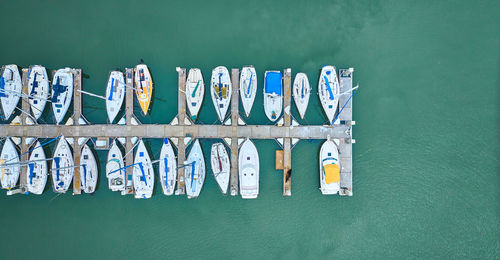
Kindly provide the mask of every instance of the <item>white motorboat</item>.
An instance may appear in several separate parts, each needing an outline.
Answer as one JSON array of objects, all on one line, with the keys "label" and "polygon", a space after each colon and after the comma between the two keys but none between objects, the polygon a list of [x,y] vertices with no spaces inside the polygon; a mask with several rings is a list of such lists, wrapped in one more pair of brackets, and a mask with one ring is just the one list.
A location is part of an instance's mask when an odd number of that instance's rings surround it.
[{"label": "white motorboat", "polygon": [[147,199],[151,197],[153,192],[154,184],[154,173],[149,153],[146,148],[142,139],[141,141],[140,139],[137,149],[134,160],[133,175],[133,183],[135,194],[135,198],[140,198]]},{"label": "white motorboat", "polygon": [[108,153],[106,165],[106,175],[108,179],[108,186],[110,190],[115,191],[121,191],[125,190],[125,175],[126,177],[124,166],[123,156],[121,151],[118,145],[116,140],[114,140],[112,145]]},{"label": "white motorboat", "polygon": [[196,140],[193,145],[189,154],[187,158],[185,170],[185,180],[186,192],[188,199],[198,197],[200,193],[204,183],[206,172],[205,163],[202,150],[199,141],[200,140]]},{"label": "white motorboat", "polygon": [[11,138],[7,137],[2,148],[0,156],[0,180],[2,188],[9,190],[14,188],[17,184],[19,178],[20,172],[20,166],[19,155],[17,149],[15,145],[12,141]]},{"label": "white motorboat", "polygon": [[240,191],[242,198],[247,199],[252,199],[257,198],[259,191],[259,157],[257,149],[253,142],[249,138],[243,142],[239,151],[238,164],[239,169]]},{"label": "white motorboat", "polygon": [[52,106],[55,118],[57,124],[61,123],[63,119],[67,112],[72,100],[73,96],[73,74],[71,68],[65,68],[57,70],[54,76],[52,83],[52,94],[51,98]]},{"label": "white motorboat", "polygon": [[135,69],[135,79],[136,95],[137,99],[142,111],[143,115],[147,115],[148,110],[152,99],[153,83],[151,75],[148,68],[146,64],[140,63],[142,64],[137,65]]},{"label": "white motorboat", "polygon": [[27,172],[26,176],[27,180],[27,192],[39,195],[43,193],[46,185],[48,174],[48,170],[45,152],[39,141],[36,141],[33,149],[29,157],[29,163],[27,168]]},{"label": "white motorboat", "polygon": [[162,189],[164,194],[168,196],[173,195],[177,179],[177,162],[175,154],[171,143],[168,138],[164,138],[164,142],[160,152],[159,171],[159,175]]},{"label": "white motorboat", "polygon": [[249,117],[251,112],[254,101],[256,96],[257,88],[257,75],[254,67],[250,66],[245,66],[247,67],[243,67],[240,76],[240,83],[239,90],[242,103],[246,116]]},{"label": "white motorboat", "polygon": [[229,73],[226,67],[222,66],[217,66],[212,72],[210,93],[211,93],[212,100],[217,114],[220,121],[224,122],[231,99],[232,91],[232,85]]},{"label": "white motorboat", "polygon": [[12,64],[3,66],[1,70],[0,83],[0,101],[4,115],[4,119],[8,120],[14,111],[16,107],[19,102],[21,96],[22,86],[21,77],[17,65]]},{"label": "white motorboat", "polygon": [[68,143],[63,135],[59,140],[54,153],[53,161],[51,167],[51,172],[54,192],[59,193],[65,193],[68,189],[72,181],[74,174],[74,162],[72,153]]},{"label": "white motorboat", "polygon": [[109,122],[112,123],[121,109],[125,95],[125,87],[124,76],[121,71],[112,71],[109,76],[109,77],[106,89],[106,109],[108,117]]},{"label": "white motorboat", "polygon": [[303,119],[305,115],[307,109],[310,96],[311,88],[308,79],[307,75],[304,73],[298,73],[295,78],[294,80],[293,87],[293,95],[295,103],[295,104],[302,120]]},{"label": "white motorboat", "polygon": [[320,189],[322,194],[326,195],[337,194],[340,190],[340,165],[338,148],[334,141],[333,141],[328,138],[321,147],[319,161],[319,165]]},{"label": "white motorboat", "polygon": [[185,91],[187,106],[192,120],[195,121],[197,117],[203,101],[204,95],[204,83],[202,75],[201,70],[197,68],[194,68],[189,70],[189,71],[186,83],[186,93]]},{"label": "white motorboat", "polygon": [[318,85],[318,95],[324,111],[331,125],[338,107],[338,97],[340,90],[339,83],[335,67],[333,66],[324,66],[321,71],[319,80]]},{"label": "white motorboat", "polygon": [[265,113],[269,120],[273,121],[273,122],[277,120],[281,115],[283,107],[283,93],[282,76],[281,72],[277,71],[266,71],[265,74],[264,87],[263,91],[264,95],[264,107]]},{"label": "white motorboat", "polygon": [[80,159],[80,171],[81,183],[83,192],[88,193],[94,193],[97,183],[99,174],[96,160],[94,155],[92,151],[88,145],[84,144],[81,152]]},{"label": "white motorboat", "polygon": [[222,193],[225,195],[227,194],[230,176],[230,161],[229,156],[225,147],[223,143],[219,142],[213,144],[211,148],[211,166],[213,174]]},{"label": "white motorboat", "polygon": [[49,79],[45,67],[39,65],[35,65],[29,68],[28,79],[29,102],[31,110],[35,120],[39,119],[43,112],[49,97],[50,88],[49,85]]}]

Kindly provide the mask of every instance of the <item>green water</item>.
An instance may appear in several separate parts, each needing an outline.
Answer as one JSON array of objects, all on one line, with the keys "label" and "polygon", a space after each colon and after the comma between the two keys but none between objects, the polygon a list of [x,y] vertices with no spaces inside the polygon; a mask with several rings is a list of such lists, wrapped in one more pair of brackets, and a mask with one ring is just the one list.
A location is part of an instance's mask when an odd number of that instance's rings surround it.
[{"label": "green water", "polygon": [[[27,258],[81,259],[154,258],[296,258],[456,258],[498,258],[500,254],[499,159],[498,121],[499,117],[500,1],[276,1],[272,3],[252,1],[70,1],[1,1],[1,33],[0,64],[42,64],[51,70],[66,66],[81,68],[88,77],[83,82],[85,90],[103,94],[109,70],[135,66],[142,57],[150,68],[156,84],[151,116],[140,119],[145,123],[168,123],[177,112],[177,66],[201,68],[208,83],[212,67],[223,64],[229,68],[252,64],[257,68],[260,93],[265,69],[292,68],[292,73],[305,72],[315,90],[320,67],[326,64],[355,68],[354,81],[360,83],[360,91],[354,96],[354,129],[354,197],[323,197],[318,190],[317,155],[321,142],[300,142],[293,150],[292,197],[282,198],[282,174],[274,169],[274,150],[279,146],[273,141],[255,141],[260,153],[260,192],[258,200],[245,201],[238,197],[222,197],[212,176],[208,175],[200,197],[189,201],[184,197],[164,197],[157,182],[155,195],[150,200],[137,200],[108,191],[103,173],[96,195],[74,196],[67,194],[56,197],[50,189],[41,196],[0,196],[0,210],[2,259]],[[91,122],[103,124],[106,120],[103,100],[84,96],[84,113]],[[304,123],[317,124],[326,121],[313,94]],[[214,123],[216,116],[207,91],[199,122]],[[267,123],[259,93],[249,123]],[[153,155],[158,155],[161,144],[160,140],[148,140]],[[212,140],[202,140],[206,155]],[[97,152],[102,160],[106,152]]]}]

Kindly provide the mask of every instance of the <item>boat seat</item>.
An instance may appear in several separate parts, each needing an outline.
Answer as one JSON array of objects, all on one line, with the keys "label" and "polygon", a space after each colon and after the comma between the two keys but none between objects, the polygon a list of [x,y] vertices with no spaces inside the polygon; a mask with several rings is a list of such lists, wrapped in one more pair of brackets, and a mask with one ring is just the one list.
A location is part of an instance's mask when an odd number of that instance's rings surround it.
[{"label": "boat seat", "polygon": [[[224,99],[227,98],[227,87],[225,86],[224,85],[221,89],[222,94],[222,98]],[[214,86],[214,89],[217,94],[218,97],[219,92],[219,88],[218,86]]]},{"label": "boat seat", "polygon": [[328,164],[323,166],[325,175],[325,180],[326,184],[337,183],[338,183],[340,179],[339,166],[338,164]]}]

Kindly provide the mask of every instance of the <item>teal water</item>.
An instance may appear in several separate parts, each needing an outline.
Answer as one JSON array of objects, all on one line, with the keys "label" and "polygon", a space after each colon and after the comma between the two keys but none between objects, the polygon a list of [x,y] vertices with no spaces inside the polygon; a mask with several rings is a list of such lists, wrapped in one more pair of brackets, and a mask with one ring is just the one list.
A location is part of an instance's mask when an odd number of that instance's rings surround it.
[{"label": "teal water", "polygon": [[[279,146],[273,141],[256,140],[261,166],[259,199],[246,202],[238,197],[222,197],[211,175],[207,177],[201,196],[195,200],[161,195],[159,183],[152,199],[139,201],[107,190],[103,174],[96,194],[77,196],[67,194],[56,197],[50,190],[39,196],[0,196],[0,220],[2,224],[0,247],[3,259],[24,258],[99,258],[296,258],[496,258],[500,255],[499,160],[498,120],[499,116],[500,1],[277,1],[273,2],[229,1],[2,1],[0,64],[42,64],[51,70],[66,66],[81,68],[87,76],[83,82],[85,90],[103,94],[109,70],[135,66],[142,57],[151,69],[155,83],[155,98],[150,116],[140,119],[145,123],[169,123],[176,113],[177,95],[177,66],[201,68],[208,83],[211,69],[220,64],[229,68],[252,64],[257,68],[260,91],[265,70],[291,67],[293,73],[306,72],[315,90],[320,67],[326,64],[355,68],[354,81],[360,83],[360,91],[354,96],[354,129],[354,197],[324,197],[319,193],[316,161],[321,141],[301,142],[293,149],[292,197],[282,198],[282,174],[274,169],[274,151]],[[104,101],[84,96],[84,114],[92,123],[105,123]],[[302,123],[319,124],[326,120],[313,94],[306,117]],[[249,123],[266,123],[261,94],[257,96]],[[217,117],[210,101],[206,98],[199,122],[214,123]],[[148,140],[152,154],[159,155],[160,140]],[[206,155],[212,140],[202,140]],[[107,154],[98,151],[101,160]]]}]

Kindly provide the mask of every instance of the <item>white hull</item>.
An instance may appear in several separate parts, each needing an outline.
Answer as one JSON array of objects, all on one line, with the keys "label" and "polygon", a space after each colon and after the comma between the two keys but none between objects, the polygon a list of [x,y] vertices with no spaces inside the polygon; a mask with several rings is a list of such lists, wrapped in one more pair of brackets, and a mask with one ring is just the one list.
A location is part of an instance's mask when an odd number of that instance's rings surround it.
[{"label": "white hull", "polygon": [[54,78],[52,82],[52,96],[51,94],[52,102],[52,107],[54,114],[57,125],[61,122],[66,114],[71,103],[73,95],[73,76],[72,71],[69,67],[64,69],[60,69],[55,73]]},{"label": "white hull", "polygon": [[257,89],[257,75],[254,67],[248,66],[250,67],[243,67],[241,72],[240,79],[240,88],[239,90],[242,103],[246,117],[249,117],[251,112],[256,95]]},{"label": "white hull", "polygon": [[83,192],[88,193],[93,193],[95,190],[99,175],[96,160],[92,151],[88,145],[84,144],[81,152],[80,159],[80,174],[82,189]]},{"label": "white hull", "polygon": [[[263,92],[264,96],[264,107],[265,113],[269,120],[274,122],[280,117],[282,112],[283,106],[283,89],[281,77],[281,73],[278,71],[266,71],[265,76],[265,80]],[[275,87],[278,89],[269,89],[268,83],[269,77],[276,79],[279,77],[279,86]],[[272,83],[278,84],[277,80]]]},{"label": "white hull", "polygon": [[319,80],[318,85],[318,95],[324,111],[331,125],[338,107],[338,97],[335,95],[339,95],[340,89],[339,83],[335,67],[333,66],[324,66],[321,71]]},{"label": "white hull", "polygon": [[31,111],[35,119],[39,119],[43,112],[46,105],[50,90],[49,85],[49,79],[45,67],[39,65],[31,66],[28,77],[28,95],[34,98],[30,99],[29,100]]},{"label": "white hull", "polygon": [[223,122],[226,116],[229,105],[231,100],[232,90],[232,86],[230,77],[227,68],[223,66],[218,66],[212,71],[211,84],[210,91],[212,100],[217,114],[220,121]]},{"label": "white hull", "polygon": [[304,118],[308,105],[310,96],[311,88],[306,74],[304,73],[298,73],[295,78],[293,85],[293,95],[295,103],[296,106],[298,111],[301,118],[302,119]]},{"label": "white hull", "polygon": [[163,193],[168,196],[173,195],[175,188],[177,177],[177,162],[175,154],[171,143],[169,139],[165,137],[164,143],[161,149],[160,155],[159,168],[159,174]]},{"label": "white hull", "polygon": [[[339,174],[338,169],[340,169],[339,160],[339,155],[337,146],[332,140],[328,140],[323,143],[320,151],[319,164],[320,190],[325,195],[337,194],[340,189],[340,178]],[[331,167],[331,173],[328,178],[326,175],[326,169]]]},{"label": "white hull", "polygon": [[27,180],[27,192],[39,195],[42,194],[45,188],[48,176],[48,170],[45,153],[39,141],[37,141],[34,146],[34,148],[30,155],[29,160],[30,162],[27,168],[27,172],[26,176]]},{"label": "white hull", "polygon": [[[2,149],[0,156],[0,180],[2,188],[9,190],[15,187],[17,184],[20,174],[19,155],[15,145],[9,137],[7,137]],[[2,165],[6,164],[6,166]]]},{"label": "white hull", "polygon": [[106,175],[108,179],[108,186],[110,190],[115,191],[121,191],[125,190],[125,171],[124,167],[123,156],[121,151],[115,139],[109,151],[107,159],[106,168]]},{"label": "white hull", "polygon": [[109,77],[106,89],[106,109],[108,117],[109,122],[112,123],[116,117],[120,110],[122,106],[125,94],[125,87],[124,76],[122,72],[118,71],[112,71]]},{"label": "white hull", "polygon": [[186,162],[185,173],[185,178],[186,192],[188,199],[198,197],[200,193],[204,183],[205,177],[206,172],[205,163],[202,150],[200,145],[199,140],[196,140],[193,145],[190,152]]},{"label": "white hull", "polygon": [[251,140],[247,139],[242,144],[239,152],[238,165],[239,169],[240,189],[240,193],[243,199],[252,199],[257,198],[259,191],[259,157],[257,149]]},{"label": "white hull", "polygon": [[54,152],[54,157],[51,166],[51,172],[54,192],[59,193],[65,193],[68,189],[72,181],[74,174],[74,162],[72,153],[68,143],[67,142],[63,135],[59,140],[59,141]]},{"label": "white hull", "polygon": [[223,143],[214,143],[211,148],[211,165],[212,171],[219,187],[224,195],[227,194],[229,184],[230,174],[230,162],[228,154],[225,147]]},{"label": "white hull", "polygon": [[133,183],[135,194],[135,198],[140,198],[147,199],[151,197],[153,192],[154,184],[154,174],[151,160],[148,152],[142,140],[140,140],[137,149],[134,160],[133,173]]},{"label": "white hull", "polygon": [[186,98],[187,106],[191,116],[191,119],[195,120],[197,117],[203,101],[204,95],[204,83],[201,71],[200,69],[194,68],[195,69],[190,69],[188,75],[186,83]]},{"label": "white hull", "polygon": [[2,73],[0,79],[0,103],[1,103],[5,119],[8,120],[14,111],[20,99],[22,89],[22,85],[21,78],[17,65],[10,64],[12,65],[5,65],[2,69]]}]

